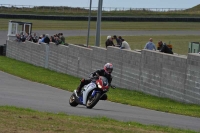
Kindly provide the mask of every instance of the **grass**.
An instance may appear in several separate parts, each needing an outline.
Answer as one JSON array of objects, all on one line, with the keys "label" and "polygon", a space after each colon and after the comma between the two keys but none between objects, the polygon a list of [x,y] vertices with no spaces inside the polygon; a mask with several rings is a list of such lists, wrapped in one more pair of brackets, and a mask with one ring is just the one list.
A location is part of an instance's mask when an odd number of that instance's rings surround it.
[{"label": "grass", "polygon": [[[171,35],[167,36],[159,35],[161,36],[155,35],[150,35],[148,36],[123,36],[123,37],[129,44],[132,50],[137,49],[143,49],[145,45],[150,37],[153,38],[154,43],[157,45],[158,41],[161,40],[164,42],[172,44],[173,48],[173,52],[179,54],[183,55],[187,55],[188,51],[188,46],[189,42],[200,42],[200,40],[199,36],[193,36],[189,35],[181,36]],[[88,38],[84,36],[73,36],[69,37],[66,37],[67,42],[73,44],[86,44],[86,39]],[[106,36],[101,36],[101,47],[105,47]],[[95,38],[94,36],[91,36],[89,45],[94,46]],[[114,43],[116,44],[116,42],[114,39]]]},{"label": "grass", "polygon": [[[176,30],[174,31],[180,30],[178,31],[185,30],[192,30],[196,31],[200,30],[200,23],[194,22],[114,22],[102,21],[101,28],[103,30],[118,30],[139,31],[145,30],[149,31],[153,30],[160,31],[165,31]],[[22,21],[28,22],[32,22],[33,24],[33,32],[36,30],[87,30],[88,28],[88,22],[86,21],[76,21],[48,20],[40,20],[20,19],[0,19],[0,24],[1,22],[0,29],[1,30],[8,30],[8,24],[9,20]],[[94,30],[96,29],[96,21],[91,21],[91,29]]]},{"label": "grass", "polygon": [[14,132],[38,133],[40,132],[47,133],[52,133],[57,132],[62,133],[66,132],[79,133],[79,132],[84,133],[148,133],[196,133],[195,131],[178,129],[168,127],[164,127],[151,125],[143,125],[138,123],[132,122],[122,122],[111,119],[104,117],[92,117],[94,118],[88,117],[68,115],[63,113],[54,114],[52,113],[40,112],[29,109],[18,108],[9,106],[0,106],[0,126],[1,132],[7,133]]},{"label": "grass", "polygon": [[[200,106],[198,105],[190,104],[186,104],[174,101],[167,98],[161,98],[154,96],[153,96],[136,91],[128,90],[120,88],[116,88],[118,89],[110,89],[108,96],[109,100],[115,102],[126,104],[133,106],[137,106],[154,110],[172,113],[176,114],[180,114],[189,116],[200,117]],[[80,82],[78,78],[71,76],[46,69],[22,62],[12,59],[6,57],[0,56],[0,70],[23,78],[26,79],[37,82],[47,84],[51,86],[70,91],[72,91],[77,88]]]}]

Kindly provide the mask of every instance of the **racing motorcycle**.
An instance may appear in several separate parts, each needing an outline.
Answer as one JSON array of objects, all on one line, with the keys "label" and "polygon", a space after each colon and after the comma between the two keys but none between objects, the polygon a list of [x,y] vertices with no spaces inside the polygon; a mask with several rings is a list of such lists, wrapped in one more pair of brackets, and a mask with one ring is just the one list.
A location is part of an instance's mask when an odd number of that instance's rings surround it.
[{"label": "racing motorcycle", "polygon": [[[109,88],[109,84],[107,78],[103,76],[97,76],[99,77],[95,79],[90,82],[89,84],[84,86],[82,90],[80,95],[78,96],[75,89],[69,100],[69,104],[74,107],[75,107],[80,104],[81,105],[83,105],[90,109],[94,107],[98,102],[100,100],[106,100],[107,98],[106,92],[108,92]],[[111,88],[115,89],[115,86],[111,86]]]}]

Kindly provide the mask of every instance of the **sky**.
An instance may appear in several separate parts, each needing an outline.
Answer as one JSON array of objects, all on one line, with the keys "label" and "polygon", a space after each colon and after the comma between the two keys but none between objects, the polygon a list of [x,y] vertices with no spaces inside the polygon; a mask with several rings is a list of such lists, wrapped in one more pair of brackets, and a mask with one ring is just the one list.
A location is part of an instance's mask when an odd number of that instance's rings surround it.
[{"label": "sky", "polygon": [[[103,7],[113,7],[128,8],[190,8],[199,4],[200,4],[200,0],[103,0]],[[17,3],[16,0],[1,0],[0,5],[2,4],[21,5],[40,6],[60,6],[79,7],[89,7],[90,3],[90,0],[47,0],[17,0]],[[92,7],[98,7],[98,1],[100,0],[92,0]]]}]

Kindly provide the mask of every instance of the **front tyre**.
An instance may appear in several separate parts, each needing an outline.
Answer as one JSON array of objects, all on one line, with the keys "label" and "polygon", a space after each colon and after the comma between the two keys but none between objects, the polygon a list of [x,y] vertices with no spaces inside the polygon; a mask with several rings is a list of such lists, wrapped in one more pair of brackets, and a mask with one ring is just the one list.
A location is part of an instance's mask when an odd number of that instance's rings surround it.
[{"label": "front tyre", "polygon": [[75,107],[79,104],[76,102],[76,95],[73,93],[70,98],[69,100],[69,104],[74,107]]},{"label": "front tyre", "polygon": [[90,109],[94,107],[100,99],[101,94],[99,93],[98,93],[93,97],[89,97],[86,104],[86,107]]}]

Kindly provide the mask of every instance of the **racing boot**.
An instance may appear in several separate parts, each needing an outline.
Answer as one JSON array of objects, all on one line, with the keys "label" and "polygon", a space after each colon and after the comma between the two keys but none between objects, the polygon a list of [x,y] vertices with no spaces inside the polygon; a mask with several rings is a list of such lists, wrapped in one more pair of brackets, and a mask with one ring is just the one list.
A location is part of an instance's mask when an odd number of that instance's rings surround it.
[{"label": "racing boot", "polygon": [[82,79],[80,84],[79,87],[78,86],[76,90],[77,96],[78,96],[82,95],[81,94],[82,87],[84,86],[84,79]]},{"label": "racing boot", "polygon": [[78,86],[76,90],[77,96],[80,96],[81,92],[81,90],[80,85],[79,88]]}]

